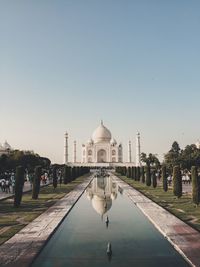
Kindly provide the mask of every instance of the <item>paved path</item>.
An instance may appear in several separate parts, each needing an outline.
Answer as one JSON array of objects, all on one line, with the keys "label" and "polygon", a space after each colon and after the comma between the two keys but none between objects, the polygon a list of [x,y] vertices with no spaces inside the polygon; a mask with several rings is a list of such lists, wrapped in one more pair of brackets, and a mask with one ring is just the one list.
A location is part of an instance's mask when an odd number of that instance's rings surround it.
[{"label": "paved path", "polygon": [[83,183],[79,185],[72,191],[64,197],[56,202],[55,204],[29,224],[16,234],[10,239],[2,245],[0,247],[0,266],[19,267],[29,267],[34,258],[57,228],[63,220],[80,197],[90,182],[93,176],[89,176]]},{"label": "paved path", "polygon": [[192,228],[176,217],[163,208],[158,205],[149,199],[141,193],[130,186],[116,176],[111,176],[118,184],[124,190],[128,196],[134,203],[148,218],[154,225],[169,241],[175,248],[191,265],[196,267],[200,267],[200,233]]}]

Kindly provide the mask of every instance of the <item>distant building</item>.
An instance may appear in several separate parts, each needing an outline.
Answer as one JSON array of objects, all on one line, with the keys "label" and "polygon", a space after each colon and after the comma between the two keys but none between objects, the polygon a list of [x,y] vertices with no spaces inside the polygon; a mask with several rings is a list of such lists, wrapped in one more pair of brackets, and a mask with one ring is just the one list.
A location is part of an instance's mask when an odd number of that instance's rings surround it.
[{"label": "distant building", "polygon": [[83,145],[82,146],[82,163],[97,163],[122,162],[122,146],[121,144],[117,145],[116,139],[112,138],[111,132],[104,126],[102,120],[99,126],[94,132],[91,139],[89,139],[87,143]]},{"label": "distant building", "polygon": [[10,143],[9,145],[7,141],[5,141],[4,144],[1,144],[0,142],[0,156],[4,154],[6,154],[6,155],[10,153],[10,151],[12,151],[13,150],[11,146],[10,147]]},{"label": "distant building", "polygon": [[140,134],[138,131],[136,138],[136,159],[135,164],[132,160],[132,145],[130,140],[128,143],[128,162],[123,161],[123,148],[122,144],[117,142],[113,137],[110,131],[103,123],[103,121],[101,121],[100,125],[96,128],[91,137],[86,143],[82,144],[81,158],[81,162],[77,162],[77,144],[74,140],[73,158],[73,162],[68,162],[68,132],[65,133],[64,138],[64,164],[76,163],[79,164],[87,164],[85,165],[91,164],[91,166],[105,166],[106,164],[111,165],[116,165],[127,164],[131,166],[133,165],[137,166],[141,166],[140,155],[141,157],[140,138]]}]

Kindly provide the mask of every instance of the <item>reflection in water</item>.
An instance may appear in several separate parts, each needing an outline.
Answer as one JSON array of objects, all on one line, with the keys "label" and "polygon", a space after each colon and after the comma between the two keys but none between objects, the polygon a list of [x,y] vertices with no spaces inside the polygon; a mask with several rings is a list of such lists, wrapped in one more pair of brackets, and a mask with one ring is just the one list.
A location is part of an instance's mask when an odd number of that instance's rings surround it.
[{"label": "reflection in water", "polygon": [[[99,178],[94,178],[93,180],[87,189],[86,192],[88,199],[91,200],[92,204],[93,207],[98,214],[103,218],[103,215],[107,213],[111,208],[112,204],[112,201],[116,199],[117,195],[118,187],[116,183],[112,181],[112,178],[108,177],[97,177]],[[106,222],[107,227],[108,226],[109,220],[107,215],[105,223]]]}]

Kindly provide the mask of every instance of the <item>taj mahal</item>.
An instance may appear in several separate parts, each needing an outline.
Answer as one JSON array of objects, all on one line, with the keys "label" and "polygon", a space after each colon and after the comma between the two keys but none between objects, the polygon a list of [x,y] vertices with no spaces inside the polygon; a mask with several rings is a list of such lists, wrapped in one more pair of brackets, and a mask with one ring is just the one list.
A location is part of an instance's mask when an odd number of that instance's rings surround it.
[{"label": "taj mahal", "polygon": [[[93,166],[95,165],[100,166],[100,165],[104,166],[109,165],[119,165],[123,163],[139,166],[141,165],[140,158],[140,133],[137,133],[136,138],[136,153],[135,162],[132,161],[132,156],[131,141],[128,142],[128,160],[126,161],[123,160],[123,147],[122,143],[118,143],[111,133],[109,129],[104,125],[103,121],[101,121],[99,126],[95,129],[91,137],[86,143],[82,144],[81,151],[81,162],[78,163],[84,165],[89,165]],[[68,134],[66,131],[64,139],[64,164],[71,164],[68,160]],[[78,164],[76,155],[77,153],[77,148],[76,141],[74,141],[73,152],[73,164]]]}]

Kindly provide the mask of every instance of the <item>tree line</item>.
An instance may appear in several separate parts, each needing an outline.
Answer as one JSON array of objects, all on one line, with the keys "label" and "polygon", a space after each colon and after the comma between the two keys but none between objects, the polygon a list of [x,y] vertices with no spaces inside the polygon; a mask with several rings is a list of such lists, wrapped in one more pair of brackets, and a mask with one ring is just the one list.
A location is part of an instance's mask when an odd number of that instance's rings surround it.
[{"label": "tree line", "polygon": [[41,168],[48,169],[49,169],[51,162],[48,158],[39,156],[39,155],[31,151],[27,151],[13,150],[14,151],[10,151],[9,154],[4,154],[0,156],[0,173],[3,173],[7,171],[11,171],[15,170],[17,166],[21,166],[29,172],[33,172],[35,167],[39,165],[43,167]]},{"label": "tree line", "polygon": [[[155,188],[157,187],[157,178],[161,179],[164,192],[168,192],[168,183],[167,178],[169,174],[168,173],[166,165],[162,165],[160,170],[155,169],[157,168],[151,167],[148,163],[146,166],[136,167],[137,166],[128,167],[124,166],[116,167],[115,171],[119,174],[128,178],[142,183],[149,187],[152,186]],[[192,166],[191,170],[192,184],[192,199],[194,204],[197,205],[200,203],[200,176],[198,175],[198,171],[197,166]],[[173,165],[172,177],[173,175],[172,184],[173,194],[179,199],[182,195],[182,175],[180,165],[175,165],[174,167]]]},{"label": "tree line", "polygon": [[[55,190],[58,184],[58,172],[61,174],[59,184],[63,183],[65,184],[69,183],[73,181],[77,178],[88,173],[91,170],[87,167],[82,167],[74,166],[76,167],[66,166],[68,165],[61,166],[57,164],[55,164],[54,166],[53,164],[51,171],[50,170],[50,175],[52,175],[52,183]],[[14,202],[14,207],[19,207],[21,203],[23,193],[24,179],[25,170],[23,166],[18,166],[16,169],[15,185]],[[43,173],[42,166],[36,166],[34,170],[33,184],[32,191],[32,199],[38,199],[39,194],[40,190],[40,184],[42,173]]]},{"label": "tree line", "polygon": [[[174,141],[170,149],[164,156],[163,164],[166,166],[168,171],[172,173],[173,169],[173,166],[178,165],[179,165],[182,170],[186,170],[190,171],[192,167],[192,166],[196,166],[200,169],[200,149],[194,144],[188,145],[183,149],[181,149],[177,141]],[[141,158],[140,156],[141,162],[142,162],[149,166],[153,166],[157,168],[161,168],[161,164],[156,154],[149,153],[148,155],[145,153],[141,153]]]}]

